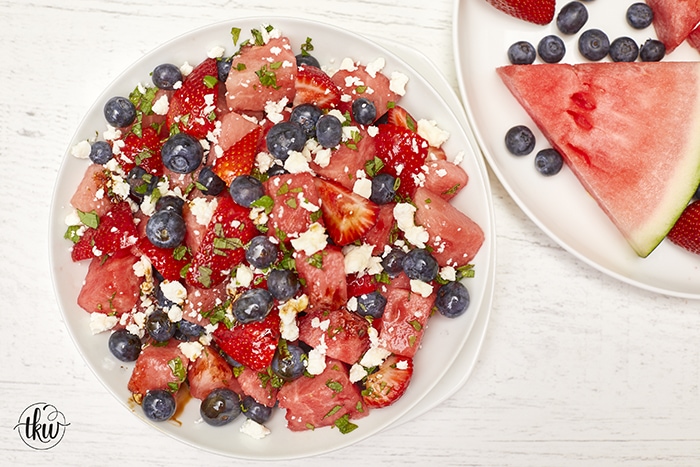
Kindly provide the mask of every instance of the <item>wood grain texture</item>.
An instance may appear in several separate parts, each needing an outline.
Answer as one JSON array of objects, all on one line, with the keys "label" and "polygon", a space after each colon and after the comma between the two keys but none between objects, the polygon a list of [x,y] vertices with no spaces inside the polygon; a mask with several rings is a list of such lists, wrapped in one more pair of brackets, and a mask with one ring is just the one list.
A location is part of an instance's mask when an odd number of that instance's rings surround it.
[{"label": "wood grain texture", "polygon": [[[0,197],[6,200],[0,212],[0,255],[2,319],[0,330],[0,457],[3,465],[229,465],[240,462],[203,452],[166,437],[137,420],[110,395],[84,364],[63,324],[53,295],[47,256],[49,206],[55,177],[72,133],[97,95],[120,73],[143,54],[175,36],[210,23],[242,16],[287,15],[322,20],[371,37],[411,44],[430,58],[456,89],[451,40],[453,2],[449,0],[356,1],[332,0],[269,0],[259,7],[245,1],[159,2],[136,0],[107,1],[93,0],[36,1],[0,0],[0,155]],[[601,465],[644,466],[700,464],[700,302],[655,295],[609,278],[561,249],[523,214],[491,174],[497,229],[497,276],[491,322],[476,370],[462,390],[434,410],[352,447],[315,458],[284,462],[288,465],[320,466],[333,465],[580,466]],[[23,445],[13,428],[25,406],[46,399],[64,411],[71,424],[64,440],[52,450],[36,452]],[[265,462],[243,462],[247,465],[270,465]]]}]

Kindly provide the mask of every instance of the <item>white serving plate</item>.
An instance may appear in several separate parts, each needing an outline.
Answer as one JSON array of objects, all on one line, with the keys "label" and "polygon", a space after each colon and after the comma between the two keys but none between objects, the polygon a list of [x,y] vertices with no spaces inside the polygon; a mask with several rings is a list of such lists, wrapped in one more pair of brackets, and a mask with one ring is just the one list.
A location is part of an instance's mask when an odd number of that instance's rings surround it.
[{"label": "white serving plate", "polygon": [[294,433],[286,429],[283,413],[278,410],[268,424],[273,433],[263,440],[255,440],[238,431],[242,418],[223,428],[210,427],[199,420],[198,403],[191,401],[178,416],[178,422],[153,423],[147,420],[131,400],[126,385],[133,366],[119,363],[108,353],[107,332],[93,337],[89,330],[89,315],[75,304],[88,265],[70,262],[69,245],[63,238],[65,216],[71,212],[69,200],[88,163],[71,157],[67,152],[59,172],[50,217],[50,258],[56,295],[70,334],[87,364],[116,399],[146,423],[176,439],[202,449],[224,455],[249,459],[289,459],[315,455],[348,446],[377,433],[411,411],[436,387],[465,345],[478,315],[491,300],[490,284],[493,273],[493,250],[494,246],[493,215],[487,174],[477,149],[465,132],[460,120],[430,83],[397,55],[371,41],[350,32],[320,23],[281,17],[237,19],[208,26],[181,36],[147,54],[121,74],[97,99],[84,118],[69,145],[90,137],[105,128],[102,110],[103,103],[112,95],[128,95],[137,82],[145,82],[154,67],[164,62],[197,64],[215,46],[225,46],[227,55],[235,51],[229,35],[232,26],[239,27],[245,32],[269,22],[283,32],[297,48],[310,36],[315,43],[314,55],[324,64],[338,64],[346,55],[365,63],[383,56],[386,60],[385,72],[401,71],[410,77],[407,92],[401,103],[417,117],[433,119],[453,135],[444,146],[449,155],[464,151],[463,166],[470,176],[470,183],[453,202],[483,227],[487,239],[475,260],[477,275],[468,281],[474,312],[453,321],[437,316],[431,320],[420,351],[416,356],[414,379],[404,397],[390,407],[376,411],[358,422],[359,428],[344,436],[334,429],[319,429],[312,432]]},{"label": "white serving plate", "polygon": [[[484,155],[497,177],[521,209],[550,237],[575,256],[608,275],[643,289],[668,295],[696,299],[700,298],[700,257],[684,251],[665,239],[647,259],[639,258],[566,166],[556,177],[542,177],[533,167],[533,154],[549,145],[544,137],[497,76],[495,68],[508,64],[507,48],[518,40],[528,40],[536,47],[541,38],[549,34],[557,34],[564,40],[567,50],[563,62],[574,63],[585,61],[576,48],[578,35],[566,36],[559,33],[554,22],[546,26],[538,26],[511,17],[499,11],[483,0],[454,2],[453,44],[461,93],[472,128]],[[606,32],[611,40],[623,35],[634,38],[639,44],[656,35],[652,27],[639,31],[630,27],[625,20],[625,11],[633,0],[608,2],[598,1],[584,3],[589,10],[589,20],[582,30],[598,28]],[[535,150],[529,157],[516,158],[507,151],[503,141],[506,131],[515,124],[526,124],[534,131],[538,142]],[[699,60],[700,54],[684,43],[664,60]],[[567,1],[557,1],[557,12]]]}]

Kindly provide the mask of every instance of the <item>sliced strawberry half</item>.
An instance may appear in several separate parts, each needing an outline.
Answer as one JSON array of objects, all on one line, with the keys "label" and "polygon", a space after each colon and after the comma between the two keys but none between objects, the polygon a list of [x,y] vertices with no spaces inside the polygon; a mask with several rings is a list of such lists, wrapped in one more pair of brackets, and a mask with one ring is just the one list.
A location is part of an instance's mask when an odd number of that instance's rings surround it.
[{"label": "sliced strawberry half", "polygon": [[386,123],[395,125],[406,128],[414,132],[418,131],[417,130],[417,122],[404,107],[396,105],[388,109],[385,115]]},{"label": "sliced strawberry half", "polygon": [[299,67],[296,77],[295,86],[296,91],[293,103],[294,107],[301,104],[313,104],[323,109],[327,109],[336,108],[340,103],[341,93],[337,86],[327,74],[319,68],[312,66]]},{"label": "sliced strawberry half", "polygon": [[366,274],[359,278],[356,274],[351,274],[347,276],[347,297],[356,297],[373,292],[377,289],[378,286],[373,275]]},{"label": "sliced strawberry half", "polygon": [[272,311],[263,321],[246,324],[236,324],[230,330],[221,322],[213,334],[214,340],[221,350],[238,362],[255,371],[261,371],[269,366],[275,353],[280,335],[280,322],[279,313]]},{"label": "sliced strawberry half", "polygon": [[71,251],[71,259],[76,262],[94,257],[93,246],[94,248],[94,236],[97,230],[92,228],[87,228],[76,244],[75,243]]},{"label": "sliced strawberry half", "polygon": [[229,186],[233,179],[240,175],[249,174],[254,164],[257,153],[258,144],[262,131],[262,127],[256,127],[242,138],[233,144],[225,151],[221,157],[216,160],[213,167],[213,171]]},{"label": "sliced strawberry half", "polygon": [[376,154],[384,163],[383,171],[401,179],[397,192],[400,196],[411,197],[424,178],[422,168],[428,155],[429,143],[419,135],[405,127],[387,123],[378,126],[379,132],[374,138]]},{"label": "sliced strawberry half", "polygon": [[124,201],[114,205],[111,210],[100,218],[100,222],[93,237],[94,247],[102,254],[110,255],[135,243],[138,237],[138,233],[133,218],[130,206],[128,202]]},{"label": "sliced strawberry half", "polygon": [[365,404],[370,407],[379,408],[388,406],[392,404],[404,394],[410,382],[413,372],[413,360],[410,358],[391,355],[382,364],[377,371],[366,377],[365,383],[365,387],[362,393]]},{"label": "sliced strawberry half", "polygon": [[192,257],[186,248],[160,248],[153,245],[147,237],[142,237],[137,242],[135,246],[138,251],[147,257],[155,269],[162,275],[164,279],[171,281],[177,281],[183,278],[183,274],[186,270],[186,266],[191,262]]},{"label": "sliced strawberry half", "polygon": [[148,173],[155,176],[161,176],[163,173],[163,165],[160,153],[162,142],[161,138],[153,127],[147,127],[142,130],[140,137],[133,132],[128,134],[123,140],[124,144],[118,157],[121,166],[126,174],[136,166],[142,167]]},{"label": "sliced strawberry half", "polygon": [[247,244],[258,232],[256,227],[249,218],[249,210],[236,204],[227,194],[219,197],[219,202],[198,249],[187,272],[186,279],[190,285],[201,288],[209,288],[221,283],[235,266],[245,259],[245,250],[242,245]]},{"label": "sliced strawberry half", "polygon": [[529,22],[540,25],[545,25],[550,23],[553,19],[555,11],[555,0],[486,0],[493,6],[511,16]]},{"label": "sliced strawberry half", "polygon": [[315,182],[319,197],[322,202],[321,207],[324,223],[329,235],[336,245],[341,246],[351,243],[361,238],[376,222],[379,212],[379,206],[367,199],[355,193],[340,185],[333,182],[317,178]]},{"label": "sliced strawberry half", "polygon": [[675,224],[668,233],[667,238],[673,243],[695,254],[700,254],[700,201],[695,201],[687,206]]},{"label": "sliced strawberry half", "polygon": [[167,127],[171,128],[174,124],[178,126],[180,130],[198,139],[204,139],[210,131],[214,130],[216,118],[215,111],[219,85],[216,59],[208,58],[194,68],[184,81],[181,86],[173,95],[169,107],[166,120]]}]

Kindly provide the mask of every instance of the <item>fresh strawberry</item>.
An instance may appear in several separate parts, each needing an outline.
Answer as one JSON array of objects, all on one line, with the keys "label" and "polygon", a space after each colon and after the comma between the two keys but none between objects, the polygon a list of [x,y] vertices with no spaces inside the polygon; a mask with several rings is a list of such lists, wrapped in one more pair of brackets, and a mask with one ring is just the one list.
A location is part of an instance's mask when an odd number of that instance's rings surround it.
[{"label": "fresh strawberry", "polygon": [[148,173],[155,176],[161,176],[163,172],[163,165],[160,153],[162,142],[161,138],[155,130],[151,127],[147,127],[142,130],[141,136],[137,136],[134,132],[128,134],[123,140],[124,144],[118,159],[125,173],[127,173],[136,166],[140,166]]},{"label": "fresh strawberry", "polygon": [[318,178],[315,181],[319,197],[322,202],[321,207],[324,223],[329,234],[334,243],[339,246],[344,246],[357,240],[373,227],[377,219],[379,208],[376,204],[338,184]]},{"label": "fresh strawberry", "polygon": [[208,57],[196,67],[184,81],[181,87],[173,94],[169,107],[166,120],[167,127],[171,128],[174,124],[178,126],[180,130],[198,139],[204,139],[210,131],[214,130],[216,117],[215,112],[219,83],[217,79],[218,74],[216,60]]},{"label": "fresh strawberry", "polygon": [[670,241],[679,246],[695,254],[700,254],[700,201],[695,201],[687,206],[679,218],[669,232],[667,236]]},{"label": "fresh strawberry", "polygon": [[396,193],[407,198],[412,196],[424,175],[422,169],[428,155],[429,143],[419,135],[405,127],[392,124],[378,125],[379,132],[374,139],[376,154],[384,163],[383,171],[401,179]]},{"label": "fresh strawberry", "polygon": [[97,230],[92,228],[87,228],[78,241],[73,247],[71,253],[71,259],[76,262],[95,257],[94,256],[93,250],[94,244],[94,236]]},{"label": "fresh strawberry", "polygon": [[209,224],[199,247],[195,254],[191,265],[187,273],[186,280],[190,285],[201,288],[209,288],[222,282],[230,271],[245,258],[245,251],[243,246],[251,240],[259,231],[249,218],[249,210],[234,203],[229,195],[219,197],[218,205]]},{"label": "fresh strawberry", "polygon": [[175,281],[182,279],[182,274],[186,267],[192,260],[191,254],[184,248],[172,249],[174,248],[160,248],[153,245],[147,237],[142,237],[137,242],[135,246],[138,251],[147,257],[153,266],[166,280]]},{"label": "fresh strawberry", "polygon": [[493,6],[511,16],[529,22],[540,25],[545,25],[550,23],[554,17],[555,9],[555,0],[486,0]]},{"label": "fresh strawberry", "polygon": [[274,310],[262,321],[245,324],[236,324],[229,330],[222,322],[214,332],[214,340],[221,350],[238,362],[255,371],[261,371],[269,366],[275,353],[280,335],[280,321],[279,314]]},{"label": "fresh strawberry", "polygon": [[341,93],[337,86],[327,74],[319,68],[312,66],[304,66],[298,68],[295,84],[296,93],[294,98],[293,105],[295,106],[306,103],[315,105],[323,109],[329,109],[337,107],[340,103]]},{"label": "fresh strawberry", "polygon": [[384,361],[377,371],[366,377],[365,384],[365,389],[361,392],[365,403],[368,407],[378,408],[385,407],[391,405],[403,395],[409,384],[413,373],[413,362],[411,358],[392,355]]},{"label": "fresh strawberry", "polygon": [[242,138],[225,150],[222,156],[216,160],[213,167],[213,170],[228,186],[236,176],[250,173],[256,158],[259,139],[262,131],[261,127],[257,126]]},{"label": "fresh strawberry", "polygon": [[110,255],[135,243],[138,236],[137,228],[134,222],[129,202],[123,201],[114,205],[111,210],[101,217],[93,239],[95,248],[102,254]]},{"label": "fresh strawberry", "polygon": [[355,297],[373,292],[377,289],[377,284],[373,275],[366,274],[359,278],[356,274],[351,274],[347,276],[347,297]]},{"label": "fresh strawberry", "polygon": [[417,123],[415,119],[410,115],[406,109],[400,106],[396,105],[387,110],[386,114],[386,123],[395,125],[406,128],[414,132],[418,131],[417,130]]}]

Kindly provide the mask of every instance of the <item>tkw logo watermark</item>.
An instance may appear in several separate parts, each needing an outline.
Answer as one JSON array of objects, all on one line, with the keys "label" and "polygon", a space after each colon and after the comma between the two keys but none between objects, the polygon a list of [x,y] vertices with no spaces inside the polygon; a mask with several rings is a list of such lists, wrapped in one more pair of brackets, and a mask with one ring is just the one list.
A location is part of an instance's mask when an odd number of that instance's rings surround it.
[{"label": "tkw logo watermark", "polygon": [[64,414],[51,404],[42,402],[30,405],[22,412],[14,429],[18,431],[20,437],[25,444],[30,447],[37,450],[47,450],[52,448],[58,444],[62,439],[65,433],[66,427],[70,425],[66,420]]}]

